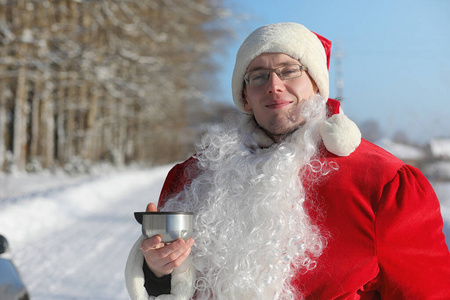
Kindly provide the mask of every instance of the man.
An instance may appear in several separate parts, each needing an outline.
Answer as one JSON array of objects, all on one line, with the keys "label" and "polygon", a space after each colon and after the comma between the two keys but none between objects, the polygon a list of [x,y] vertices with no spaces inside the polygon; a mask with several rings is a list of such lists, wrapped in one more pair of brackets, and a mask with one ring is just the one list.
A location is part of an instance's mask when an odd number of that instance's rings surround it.
[{"label": "man", "polygon": [[[232,81],[234,103],[244,114],[232,118],[218,130],[213,130],[204,137],[196,155],[171,170],[163,187],[158,206],[163,211],[193,211],[195,217],[193,238],[163,245],[159,236],[137,241],[129,256],[126,272],[127,288],[132,299],[196,299],[450,299],[450,257],[442,231],[443,224],[438,201],[429,183],[418,170],[405,164],[388,153],[361,138],[357,126],[343,114],[338,101],[329,98],[328,70],[331,42],[296,23],[279,23],[258,28],[245,40],[238,53]],[[151,203],[146,210],[157,211]]]}]

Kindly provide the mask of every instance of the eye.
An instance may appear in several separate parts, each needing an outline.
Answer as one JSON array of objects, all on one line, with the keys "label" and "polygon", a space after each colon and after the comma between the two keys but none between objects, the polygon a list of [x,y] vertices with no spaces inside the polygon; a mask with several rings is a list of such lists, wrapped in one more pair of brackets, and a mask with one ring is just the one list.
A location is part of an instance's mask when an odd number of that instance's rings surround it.
[{"label": "eye", "polygon": [[298,65],[294,65],[292,66],[288,66],[282,69],[281,74],[284,76],[294,76],[298,74],[300,70],[300,69]]},{"label": "eye", "polygon": [[249,79],[249,84],[254,85],[259,85],[264,84],[268,77],[268,72],[266,71],[260,70],[262,71],[257,71],[250,73],[248,77]]},{"label": "eye", "polygon": [[263,79],[264,77],[264,76],[260,74],[258,75],[257,75],[250,77],[250,80],[253,81],[257,81]]},{"label": "eye", "polygon": [[255,72],[253,72],[249,74],[250,80],[258,80],[263,79],[266,75],[267,77],[267,72],[257,71]]}]

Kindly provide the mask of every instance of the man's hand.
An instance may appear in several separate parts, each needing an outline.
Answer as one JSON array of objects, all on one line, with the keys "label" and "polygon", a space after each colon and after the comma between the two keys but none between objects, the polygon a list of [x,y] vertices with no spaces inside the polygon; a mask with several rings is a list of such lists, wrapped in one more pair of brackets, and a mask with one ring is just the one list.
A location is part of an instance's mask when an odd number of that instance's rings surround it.
[{"label": "man's hand", "polygon": [[[190,238],[185,241],[181,239],[178,239],[171,243],[161,243],[161,235],[156,235],[143,241],[141,245],[141,250],[145,258],[146,263],[150,269],[158,278],[171,273],[176,267],[181,265],[191,252],[191,248],[194,243],[194,239]],[[152,203],[147,205],[146,212],[156,212],[157,210],[156,205]]]}]

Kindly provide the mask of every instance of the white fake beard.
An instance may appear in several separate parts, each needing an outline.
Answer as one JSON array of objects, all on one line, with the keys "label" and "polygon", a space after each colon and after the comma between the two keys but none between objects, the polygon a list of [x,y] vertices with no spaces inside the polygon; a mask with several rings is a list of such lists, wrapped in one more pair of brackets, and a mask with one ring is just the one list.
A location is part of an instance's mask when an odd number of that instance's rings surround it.
[{"label": "white fake beard", "polygon": [[317,228],[311,224],[303,206],[305,199],[305,192],[300,179],[307,171],[325,173],[320,167],[317,171],[317,150],[320,139],[317,126],[325,117],[326,112],[325,103],[322,98],[313,100],[305,102],[304,112],[307,122],[285,141],[263,149],[254,147],[261,139],[267,141],[267,136],[256,125],[251,116],[238,116],[239,120],[233,119],[218,130],[207,134],[199,147],[197,168],[201,170],[190,185],[186,185],[184,191],[167,202],[163,210],[170,211],[194,211],[194,237],[195,243],[191,254],[197,273],[195,299],[297,299],[300,295],[289,285],[296,272],[305,272],[315,267],[315,259],[321,254],[324,244]]}]

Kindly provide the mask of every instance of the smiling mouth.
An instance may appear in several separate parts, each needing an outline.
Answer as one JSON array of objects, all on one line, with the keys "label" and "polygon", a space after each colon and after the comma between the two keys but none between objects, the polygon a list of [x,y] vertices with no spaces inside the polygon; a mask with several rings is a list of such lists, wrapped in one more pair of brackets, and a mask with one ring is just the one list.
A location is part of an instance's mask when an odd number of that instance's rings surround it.
[{"label": "smiling mouth", "polygon": [[282,108],[286,106],[291,104],[293,102],[291,101],[279,101],[271,103],[265,106],[268,108],[273,109],[277,109]]}]

